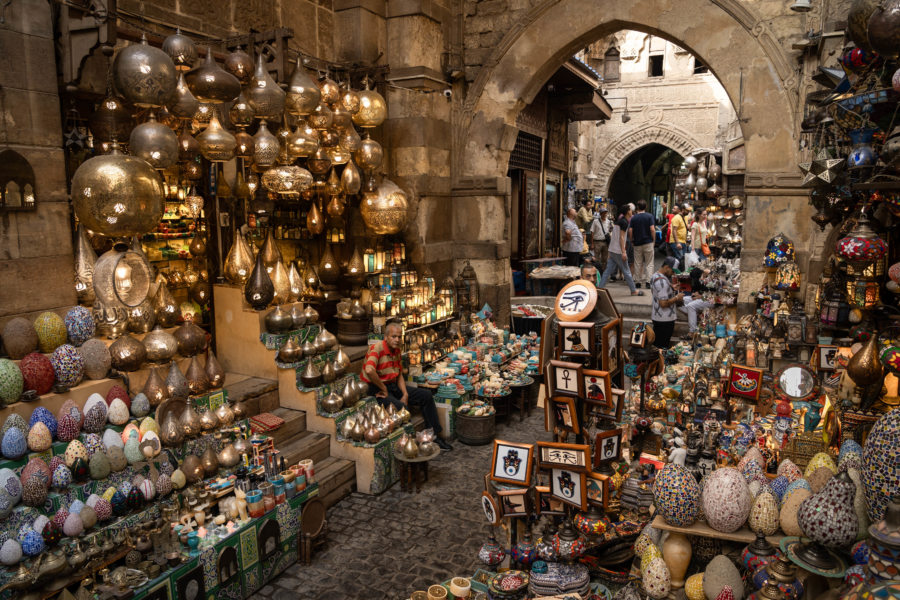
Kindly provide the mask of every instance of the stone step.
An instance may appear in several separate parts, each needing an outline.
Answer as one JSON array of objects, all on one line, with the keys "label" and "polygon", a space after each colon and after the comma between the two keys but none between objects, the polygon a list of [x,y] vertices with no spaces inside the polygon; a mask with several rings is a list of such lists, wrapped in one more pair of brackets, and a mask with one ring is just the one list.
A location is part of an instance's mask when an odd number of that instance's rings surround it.
[{"label": "stone step", "polygon": [[306,412],[279,407],[269,412],[281,418],[285,421],[283,425],[271,434],[277,449],[288,444],[301,434],[306,431]]},{"label": "stone step", "polygon": [[343,498],[356,490],[356,475],[355,463],[349,460],[329,457],[314,465],[315,475],[319,488],[319,497],[328,509]]},{"label": "stone step", "polygon": [[289,465],[296,464],[301,460],[306,459],[312,459],[316,464],[330,456],[330,436],[324,434],[304,431],[285,443],[276,446],[285,460]]},{"label": "stone step", "polygon": [[279,406],[278,399],[278,384],[276,380],[254,377],[248,377],[230,373],[226,375],[226,382],[231,376],[235,381],[224,386],[228,393],[228,400],[232,405],[238,402],[243,402],[247,410],[248,417],[265,412],[272,412]]}]

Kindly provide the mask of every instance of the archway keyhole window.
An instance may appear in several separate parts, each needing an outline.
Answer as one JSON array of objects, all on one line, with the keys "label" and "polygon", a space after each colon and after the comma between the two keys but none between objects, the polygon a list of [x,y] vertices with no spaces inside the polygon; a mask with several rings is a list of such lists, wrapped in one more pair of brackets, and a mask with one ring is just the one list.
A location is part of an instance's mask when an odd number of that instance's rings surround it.
[{"label": "archway keyhole window", "polygon": [[34,210],[36,206],[36,191],[34,170],[28,161],[21,155],[13,150],[8,149],[0,152],[0,211],[7,210]]},{"label": "archway keyhole window", "polygon": [[604,55],[603,72],[603,77],[605,81],[618,81],[620,78],[620,53],[617,48],[614,46],[608,49]]}]

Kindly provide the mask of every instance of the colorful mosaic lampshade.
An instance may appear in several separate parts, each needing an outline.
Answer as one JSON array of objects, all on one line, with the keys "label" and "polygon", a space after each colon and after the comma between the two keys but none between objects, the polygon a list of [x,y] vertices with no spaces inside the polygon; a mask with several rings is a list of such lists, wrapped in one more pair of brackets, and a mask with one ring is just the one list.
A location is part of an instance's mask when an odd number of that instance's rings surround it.
[{"label": "colorful mosaic lampshade", "polygon": [[768,241],[764,261],[764,266],[768,268],[776,268],[782,263],[794,260],[794,243],[782,233],[778,233]]},{"label": "colorful mosaic lampshade", "polygon": [[781,290],[793,291],[800,289],[801,279],[801,275],[799,267],[793,260],[789,260],[780,264],[776,273],[776,279],[775,288]]}]

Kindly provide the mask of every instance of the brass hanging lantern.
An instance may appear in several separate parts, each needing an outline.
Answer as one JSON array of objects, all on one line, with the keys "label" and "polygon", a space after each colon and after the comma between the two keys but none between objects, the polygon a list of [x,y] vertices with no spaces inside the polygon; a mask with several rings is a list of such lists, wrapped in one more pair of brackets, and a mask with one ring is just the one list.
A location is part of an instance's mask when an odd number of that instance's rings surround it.
[{"label": "brass hanging lantern", "polygon": [[270,227],[267,232],[266,237],[260,251],[264,265],[266,269],[267,273],[271,274],[276,264],[281,262],[284,259],[273,234],[274,228]]},{"label": "brass hanging lantern", "polygon": [[322,130],[318,130],[320,145],[326,148],[331,148],[338,145],[339,141],[339,134],[337,129],[333,126],[330,128]]},{"label": "brass hanging lantern", "polygon": [[252,194],[249,185],[244,177],[242,168],[238,168],[236,178],[234,190],[235,197],[242,200],[249,200]]},{"label": "brass hanging lantern", "polygon": [[193,402],[189,401],[178,419],[179,426],[183,434],[186,438],[190,438],[199,435],[202,431],[200,414],[193,408]]},{"label": "brass hanging lantern", "polygon": [[325,244],[325,248],[319,262],[318,269],[319,279],[326,284],[336,284],[340,278],[340,270],[331,248],[331,244]]},{"label": "brass hanging lantern", "polygon": [[178,138],[170,128],[160,123],[156,119],[155,114],[151,112],[147,121],[135,127],[131,133],[129,145],[129,149],[132,155],[145,160],[155,169],[165,169],[174,164],[178,160],[179,152]]},{"label": "brass hanging lantern", "polygon": [[254,138],[243,130],[239,130],[235,135],[236,146],[235,151],[235,158],[252,159],[255,146]]},{"label": "brass hanging lantern", "polygon": [[358,112],[360,108],[360,98],[358,93],[350,88],[349,85],[344,85],[341,90],[341,99],[340,103],[342,108],[347,111],[352,115]]},{"label": "brass hanging lantern", "polygon": [[202,232],[198,230],[193,237],[189,246],[189,252],[194,258],[206,256],[206,241],[202,234]]},{"label": "brass hanging lantern", "polygon": [[349,195],[354,195],[360,192],[361,186],[361,176],[356,166],[352,161],[348,161],[342,172],[340,181],[343,192]]},{"label": "brass hanging lantern", "polygon": [[216,358],[215,354],[208,348],[207,349],[206,363],[204,368],[209,382],[209,389],[218,389],[224,384],[225,376],[225,371]]},{"label": "brass hanging lantern", "polygon": [[94,265],[93,282],[97,302],[104,307],[115,308],[121,307],[132,308],[138,306],[146,299],[150,289],[151,276],[150,267],[143,255],[130,249],[127,244],[120,242],[99,258]]},{"label": "brass hanging lantern", "polygon": [[365,192],[360,207],[360,212],[367,227],[378,235],[389,235],[398,233],[406,227],[408,213],[408,202],[406,193],[395,184],[386,178],[379,184],[376,193]]},{"label": "brass hanging lantern", "polygon": [[326,211],[328,215],[334,218],[340,217],[343,213],[345,208],[343,200],[339,195],[333,195],[326,208]]},{"label": "brass hanging lantern", "polygon": [[197,58],[197,51],[194,42],[188,37],[182,34],[180,28],[176,28],[176,32],[164,39],[160,49],[170,57],[177,71],[187,71],[191,69]]},{"label": "brass hanging lantern", "polygon": [[466,290],[467,306],[473,312],[480,309],[479,284],[475,270],[467,259],[461,274]]},{"label": "brass hanging lantern", "polygon": [[387,109],[385,100],[378,92],[369,88],[369,81],[367,77],[365,84],[365,89],[359,93],[360,107],[358,111],[353,115],[353,122],[357,125],[364,128],[372,128],[377,127],[383,123],[387,115]]},{"label": "brass hanging lantern", "polygon": [[324,231],[325,225],[323,217],[315,201],[313,202],[307,214],[307,229],[314,235],[319,235]]},{"label": "brass hanging lantern", "polygon": [[216,106],[212,104],[200,103],[196,112],[192,120],[193,125],[198,128],[202,128],[208,125],[213,115],[216,114]]},{"label": "brass hanging lantern", "polygon": [[229,118],[232,124],[236,127],[243,128],[248,127],[252,124],[255,117],[255,112],[253,108],[246,99],[242,91],[229,110]]},{"label": "brass hanging lantern", "polygon": [[329,195],[335,196],[340,194],[342,190],[339,177],[338,176],[336,170],[332,168],[326,181],[325,188],[325,192]]},{"label": "brass hanging lantern", "polygon": [[339,140],[339,144],[342,149],[352,154],[358,151],[363,141],[352,125],[341,130]]},{"label": "brass hanging lantern", "polygon": [[147,42],[146,35],[142,35],[141,43],[129,45],[119,50],[113,62],[113,82],[118,92],[131,104],[141,107],[159,107],[169,104],[175,92],[177,84],[177,73],[173,61],[163,50],[150,46]]},{"label": "brass hanging lantern", "polygon": [[222,127],[216,115],[213,115],[207,128],[197,136],[197,140],[200,145],[201,152],[206,159],[212,162],[226,162],[234,158],[237,145],[237,141],[234,135]]},{"label": "brass hanging lantern", "polygon": [[182,174],[185,179],[189,181],[197,181],[201,179],[203,175],[203,171],[196,159],[183,164],[181,168]]},{"label": "brass hanging lantern", "polygon": [[246,241],[239,231],[236,231],[233,244],[226,258],[224,266],[224,275],[227,281],[233,284],[239,285],[243,285],[247,280],[253,267],[253,259]]},{"label": "brass hanging lantern", "polygon": [[307,166],[311,173],[315,175],[324,175],[331,166],[332,162],[325,148],[319,147],[315,153],[307,159]]},{"label": "brass hanging lantern", "polygon": [[254,64],[252,58],[244,51],[242,47],[238,47],[234,51],[227,55],[224,61],[224,68],[227,72],[236,77],[242,86],[248,85],[250,83],[254,69]]},{"label": "brass hanging lantern", "polygon": [[178,145],[179,149],[178,158],[179,162],[186,162],[194,160],[201,152],[201,148],[199,143],[191,134],[186,123],[178,137]]},{"label": "brass hanging lantern", "polygon": [[[187,208],[190,215],[196,221],[201,215],[205,201],[203,197],[196,193],[196,192],[193,188],[190,194],[185,199],[184,203]],[[204,246],[202,253],[205,253],[205,241]],[[193,249],[191,249],[192,254],[197,255],[199,254],[194,254]]]},{"label": "brass hanging lantern", "polygon": [[327,153],[333,165],[342,165],[348,163],[351,157],[351,153],[339,146],[337,146],[328,149]]},{"label": "brass hanging lantern", "polygon": [[244,294],[247,301],[254,310],[263,310],[274,298],[275,290],[271,279],[262,260],[262,252],[257,255],[255,265],[251,274],[244,287]]},{"label": "brass hanging lantern", "polygon": [[878,335],[873,331],[869,338],[863,346],[850,359],[847,366],[847,373],[856,385],[862,387],[873,384],[881,380],[883,375],[882,370],[882,365],[878,357]]},{"label": "brass hanging lantern", "polygon": [[303,289],[303,281],[296,264],[296,262],[292,261],[288,269],[288,277],[290,292],[289,290],[288,302],[296,302],[299,298]]},{"label": "brass hanging lantern", "polygon": [[309,187],[313,180],[312,176],[306,169],[293,165],[279,165],[264,172],[261,178],[262,185],[270,191],[285,196],[299,196],[301,192]]},{"label": "brass hanging lantern", "polygon": [[116,141],[122,142],[128,139],[134,126],[134,121],[131,113],[124,105],[124,101],[110,92],[103,101],[101,101],[89,120],[89,128],[96,142],[107,143]]},{"label": "brass hanging lantern", "polygon": [[364,135],[358,150],[355,152],[354,157],[356,163],[363,171],[371,173],[381,167],[383,160],[383,147],[376,141],[371,139],[367,130]]},{"label": "brass hanging lantern", "polygon": [[233,101],[241,92],[241,85],[237,78],[220,67],[214,58],[211,48],[207,46],[207,54],[202,64],[186,73],[185,79],[191,91],[200,102],[218,104]]},{"label": "brass hanging lantern", "polygon": [[353,127],[352,120],[352,114],[344,108],[339,102],[332,110],[332,127],[338,130],[341,130]]},{"label": "brass hanging lantern", "polygon": [[274,266],[271,272],[270,276],[274,290],[274,295],[273,302],[276,304],[283,304],[289,301],[290,293],[290,283],[287,271],[280,259]]},{"label": "brass hanging lantern", "polygon": [[311,114],[321,100],[321,93],[319,88],[303,67],[299,56],[289,84],[285,100],[285,110],[290,114],[297,116],[303,116]]},{"label": "brass hanging lantern", "polygon": [[287,150],[290,156],[295,159],[308,157],[316,153],[319,147],[319,138],[317,130],[311,127],[305,120],[301,120],[295,129],[287,139]]},{"label": "brass hanging lantern", "polygon": [[165,283],[160,283],[153,300],[153,307],[156,312],[157,322],[164,327],[172,327],[177,323],[180,312],[177,303]]},{"label": "brass hanging lantern", "polygon": [[333,115],[331,110],[325,103],[319,103],[312,113],[307,117],[309,124],[314,128],[320,130],[327,129],[332,126],[333,120]]},{"label": "brass hanging lantern", "polygon": [[169,398],[169,394],[163,378],[159,373],[157,367],[153,365],[150,369],[148,377],[142,389],[142,391],[147,398],[151,407],[155,407]]},{"label": "brass hanging lantern", "polygon": [[217,168],[215,181],[216,187],[216,195],[221,198],[229,198],[233,196],[231,188],[229,185],[225,176],[223,163],[219,163]]},{"label": "brass hanging lantern", "polygon": [[336,82],[326,75],[320,78],[318,82],[318,86],[321,92],[321,101],[327,105],[332,106],[340,100],[340,88]]},{"label": "brass hanging lantern", "polygon": [[184,73],[179,73],[175,96],[173,101],[169,106],[169,110],[173,116],[180,119],[189,120],[193,118],[199,108],[200,104],[199,100],[194,96],[186,82]]},{"label": "brass hanging lantern", "polygon": [[75,289],[78,303],[87,306],[92,306],[96,298],[93,283],[94,266],[97,261],[97,257],[88,239],[85,227],[80,222],[76,228],[75,238]]},{"label": "brass hanging lantern", "polygon": [[255,112],[256,118],[273,120],[281,118],[285,107],[285,93],[271,76],[263,61],[263,53],[258,53],[255,71],[246,94],[247,100]]},{"label": "brass hanging lantern", "polygon": [[276,162],[280,149],[280,145],[278,139],[268,129],[265,118],[260,123],[258,132],[254,137],[254,142],[253,161],[257,168],[261,170],[272,166]]},{"label": "brass hanging lantern", "polygon": [[355,247],[350,259],[347,264],[346,271],[346,275],[352,282],[357,283],[365,276],[365,270],[362,255],[360,254],[359,247]]}]

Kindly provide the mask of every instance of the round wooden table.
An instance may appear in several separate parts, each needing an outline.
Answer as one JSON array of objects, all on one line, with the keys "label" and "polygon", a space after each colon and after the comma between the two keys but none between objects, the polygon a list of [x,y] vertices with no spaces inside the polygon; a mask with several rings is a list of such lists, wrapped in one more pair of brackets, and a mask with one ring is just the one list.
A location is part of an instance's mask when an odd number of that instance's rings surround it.
[{"label": "round wooden table", "polygon": [[419,455],[414,458],[408,458],[401,452],[394,450],[394,456],[400,466],[400,482],[402,491],[412,493],[413,484],[415,484],[415,493],[420,493],[422,482],[428,480],[428,462],[440,454],[440,447],[436,449],[437,450],[429,455]]}]

